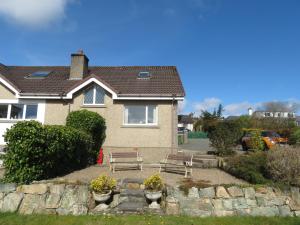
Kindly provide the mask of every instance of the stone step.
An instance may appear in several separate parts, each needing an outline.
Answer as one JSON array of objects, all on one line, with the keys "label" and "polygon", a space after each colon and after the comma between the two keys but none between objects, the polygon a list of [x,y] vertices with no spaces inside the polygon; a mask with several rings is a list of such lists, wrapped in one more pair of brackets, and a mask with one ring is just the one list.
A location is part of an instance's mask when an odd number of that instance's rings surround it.
[{"label": "stone step", "polygon": [[144,192],[143,190],[129,189],[124,189],[120,191],[120,197],[127,197],[132,196],[130,197],[144,198]]},{"label": "stone step", "polygon": [[193,167],[198,168],[217,168],[219,164],[219,160],[217,159],[210,159],[200,158],[196,158],[198,159],[193,159]]},{"label": "stone step", "polygon": [[123,202],[119,204],[116,209],[118,212],[129,213],[141,213],[145,211],[145,207],[146,208],[149,206],[145,203],[139,202]]}]

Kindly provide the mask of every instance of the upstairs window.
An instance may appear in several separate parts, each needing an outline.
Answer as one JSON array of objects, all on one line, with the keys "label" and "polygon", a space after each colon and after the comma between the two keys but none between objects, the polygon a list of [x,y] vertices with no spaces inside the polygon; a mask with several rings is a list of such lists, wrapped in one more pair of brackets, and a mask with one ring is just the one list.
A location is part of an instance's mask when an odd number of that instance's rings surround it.
[{"label": "upstairs window", "polygon": [[85,91],[84,96],[84,105],[103,105],[104,103],[105,94],[105,90],[99,86],[98,85],[94,85]]},{"label": "upstairs window", "polygon": [[139,72],[138,77],[138,79],[150,79],[151,75],[150,73],[146,71],[141,71],[143,72]]},{"label": "upstairs window", "polygon": [[52,72],[50,71],[37,71],[35,72],[34,72],[26,77],[26,78],[33,79],[43,79],[47,77],[48,77],[48,75]]}]

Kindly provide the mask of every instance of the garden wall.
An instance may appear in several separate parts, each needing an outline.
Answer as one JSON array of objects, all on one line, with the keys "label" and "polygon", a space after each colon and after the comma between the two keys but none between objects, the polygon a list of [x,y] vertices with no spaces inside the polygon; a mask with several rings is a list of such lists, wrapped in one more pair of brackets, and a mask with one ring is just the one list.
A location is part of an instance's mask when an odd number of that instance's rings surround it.
[{"label": "garden wall", "polygon": [[[31,214],[36,213],[65,215],[70,214],[74,215],[99,214],[106,213],[111,214],[128,213],[142,213],[149,212],[148,204],[143,193],[143,185],[141,181],[136,179],[124,179],[118,183],[118,189],[109,202],[109,208],[105,208],[97,207],[93,199],[90,191],[87,185],[72,183],[65,184],[61,183],[37,183],[29,185],[16,186],[15,184],[0,184],[0,212],[18,212],[22,214]],[[190,188],[187,196],[176,187],[167,187],[165,195],[161,202],[162,210],[150,211],[151,212],[162,214],[175,215],[182,214],[184,215],[206,217],[204,216],[230,216],[235,215],[266,216],[300,216],[300,195],[299,188],[292,188],[285,192],[268,187],[263,187],[255,189],[252,187],[241,188],[236,186],[227,187],[220,186],[201,189]]]}]

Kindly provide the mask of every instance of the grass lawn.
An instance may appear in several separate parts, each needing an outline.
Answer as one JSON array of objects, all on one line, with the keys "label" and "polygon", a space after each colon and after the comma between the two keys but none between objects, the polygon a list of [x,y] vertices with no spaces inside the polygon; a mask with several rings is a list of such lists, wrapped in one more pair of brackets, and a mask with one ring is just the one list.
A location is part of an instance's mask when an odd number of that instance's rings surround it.
[{"label": "grass lawn", "polygon": [[107,225],[140,225],[144,224],[149,225],[164,225],[168,224],[181,225],[197,225],[195,224],[204,225],[300,225],[300,218],[291,218],[273,217],[269,218],[261,217],[227,217],[217,218],[213,217],[205,218],[198,218],[179,216],[161,216],[140,215],[118,216],[66,216],[34,215],[24,216],[16,214],[0,214],[0,224],[11,225]]}]

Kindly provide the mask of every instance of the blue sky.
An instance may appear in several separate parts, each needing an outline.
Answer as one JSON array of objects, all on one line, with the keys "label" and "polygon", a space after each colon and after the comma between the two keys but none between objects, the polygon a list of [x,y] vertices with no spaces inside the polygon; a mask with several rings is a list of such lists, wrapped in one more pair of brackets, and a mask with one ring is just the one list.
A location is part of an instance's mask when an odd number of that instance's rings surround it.
[{"label": "blue sky", "polygon": [[70,54],[80,49],[84,50],[90,59],[91,65],[177,65],[186,91],[186,101],[180,106],[183,112],[200,112],[204,109],[212,109],[221,103],[225,106],[225,114],[237,115],[245,113],[249,106],[256,108],[266,101],[282,101],[299,102],[300,98],[299,88],[300,80],[300,1],[296,0],[149,0],[27,0],[1,0],[0,5],[0,62],[9,65],[68,65],[70,61]]}]

